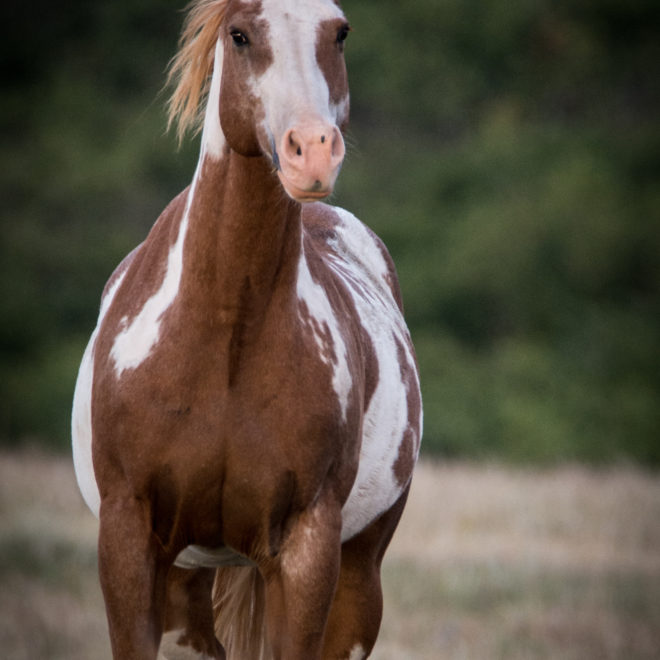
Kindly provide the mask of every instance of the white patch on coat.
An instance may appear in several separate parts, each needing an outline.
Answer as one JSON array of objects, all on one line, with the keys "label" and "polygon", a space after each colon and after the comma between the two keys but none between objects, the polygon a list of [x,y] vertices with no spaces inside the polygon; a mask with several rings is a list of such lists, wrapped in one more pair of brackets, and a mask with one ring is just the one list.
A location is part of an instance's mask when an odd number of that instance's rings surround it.
[{"label": "white patch on coat", "polygon": [[169,250],[165,275],[160,287],[146,302],[140,311],[129,323],[127,316],[120,320],[121,330],[116,336],[110,351],[110,356],[114,362],[116,378],[120,378],[124,370],[137,368],[148,356],[160,337],[160,327],[163,315],[174,301],[178,293],[183,271],[183,249],[189,221],[190,210],[205,156],[202,151],[188,196],[176,240]]},{"label": "white patch on coat", "polygon": [[[185,628],[170,630],[163,633],[159,647],[159,651],[156,660],[213,660],[213,656],[198,652],[191,646],[185,643],[186,635],[187,632]],[[182,641],[183,645],[178,644]]]},{"label": "white patch on coat", "polygon": [[[301,320],[308,325],[316,342],[321,359],[332,369],[332,384],[340,404],[343,420],[347,419],[348,398],[352,387],[352,377],[349,369],[346,348],[342,334],[325,290],[313,280],[303,249],[299,263],[297,285],[297,294],[300,301],[304,302],[306,309],[310,316],[312,321],[301,314]],[[327,337],[322,334],[319,329],[328,330],[333,344],[328,346]],[[329,358],[329,353],[334,353],[334,361]]]},{"label": "white patch on coat", "polygon": [[335,251],[335,257],[330,259],[330,265],[342,277],[351,293],[362,324],[372,341],[378,364],[378,382],[363,420],[363,433],[358,472],[351,492],[342,512],[342,542],[352,537],[381,514],[392,506],[403,490],[393,471],[409,421],[406,386],[402,379],[397,342],[404,347],[408,364],[414,366],[414,360],[409,348],[409,335],[404,320],[388,284],[389,271],[381,250],[363,224],[349,212],[334,208],[341,221],[335,228],[336,240],[329,242]]},{"label": "white patch on coat", "polygon": [[348,657],[348,660],[363,660],[366,656],[364,649],[361,644],[357,643],[352,649]]},{"label": "white patch on coat", "polygon": [[303,513],[291,527],[280,551],[281,567],[281,572],[294,582],[311,580],[313,576],[318,576],[319,567],[323,566],[328,557],[327,548],[334,547],[330,539],[333,538],[333,526],[329,524],[324,505],[318,503]]},{"label": "white patch on coat", "polygon": [[299,524],[289,537],[281,553],[281,568],[283,573],[292,580],[303,579],[307,576],[314,567],[318,565],[318,543],[316,529],[308,524]]},{"label": "white patch on coat", "polygon": [[183,249],[189,221],[190,210],[206,156],[216,160],[222,157],[226,144],[226,140],[220,124],[219,105],[223,59],[224,59],[221,39],[216,43],[213,75],[208,97],[201,143],[200,155],[186,203],[177,238],[168,254],[165,276],[159,289],[145,304],[137,315],[128,324],[128,318],[124,317],[121,321],[122,329],[115,338],[110,354],[114,361],[117,378],[127,369],[134,369],[146,359],[159,340],[161,318],[177,296],[183,270]]},{"label": "white patch on coat", "polygon": [[332,103],[330,107],[332,115],[336,118],[336,124],[341,125],[348,121],[349,116],[350,102],[350,95],[347,93],[345,97],[338,103]]},{"label": "white patch on coat", "polygon": [[328,84],[316,60],[317,29],[320,22],[344,17],[341,9],[331,0],[310,0],[306,4],[304,13],[300,11],[299,0],[263,0],[262,16],[269,23],[269,39],[274,55],[273,62],[255,82],[255,89],[264,106],[265,116],[263,127],[267,134],[278,140],[289,128],[302,122],[310,116],[315,116],[333,125],[338,121],[337,113],[342,110],[342,105],[330,105]]},{"label": "white patch on coat", "polygon": [[214,66],[211,84],[208,95],[203,129],[201,141],[202,160],[204,152],[217,161],[222,157],[226,142],[225,136],[221,128],[219,110],[221,82],[224,54],[222,44],[222,40],[218,39],[215,50],[214,61]]},{"label": "white patch on coat", "polygon": [[74,393],[72,416],[72,447],[74,467],[80,490],[86,503],[92,512],[98,517],[100,505],[100,498],[93,468],[92,453],[92,431],[91,408],[94,365],[94,349],[98,330],[125,276],[125,271],[115,281],[111,286],[102,301],[97,325],[88,343],[80,365]]}]

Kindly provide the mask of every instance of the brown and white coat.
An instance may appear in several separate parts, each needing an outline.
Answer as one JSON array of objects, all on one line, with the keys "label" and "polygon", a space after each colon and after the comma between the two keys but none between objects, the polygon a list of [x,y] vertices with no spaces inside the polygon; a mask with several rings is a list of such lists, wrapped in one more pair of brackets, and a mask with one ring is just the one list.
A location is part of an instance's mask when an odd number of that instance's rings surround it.
[{"label": "brown and white coat", "polygon": [[[318,202],[331,192],[345,153],[340,129],[348,119],[348,89],[342,50],[348,27],[340,8],[331,0],[198,0],[191,12],[175,69],[179,82],[172,106],[185,130],[209,78],[199,161],[191,185],[168,205],[145,240],[121,263],[104,289],[98,323],[83,357],[74,398],[72,430],[75,469],[83,497],[100,520],[99,564],[115,659],[168,657],[166,642],[204,657],[313,659],[366,657],[375,643],[381,616],[380,562],[402,512],[419,449],[422,417],[415,353],[404,321],[395,269],[382,242],[349,212]],[[215,611],[211,613],[211,586],[215,579]]]}]

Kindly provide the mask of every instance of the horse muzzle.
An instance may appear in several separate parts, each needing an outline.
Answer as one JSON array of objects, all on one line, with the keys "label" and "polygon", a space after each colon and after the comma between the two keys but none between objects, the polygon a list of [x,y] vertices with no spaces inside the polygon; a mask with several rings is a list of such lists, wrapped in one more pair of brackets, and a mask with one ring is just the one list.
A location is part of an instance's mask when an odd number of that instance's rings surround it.
[{"label": "horse muzzle", "polygon": [[301,125],[288,129],[282,137],[274,159],[278,169],[278,175],[287,194],[295,200],[301,202],[310,202],[325,198],[332,193],[345,153],[344,141],[338,127],[323,123],[312,123]]}]

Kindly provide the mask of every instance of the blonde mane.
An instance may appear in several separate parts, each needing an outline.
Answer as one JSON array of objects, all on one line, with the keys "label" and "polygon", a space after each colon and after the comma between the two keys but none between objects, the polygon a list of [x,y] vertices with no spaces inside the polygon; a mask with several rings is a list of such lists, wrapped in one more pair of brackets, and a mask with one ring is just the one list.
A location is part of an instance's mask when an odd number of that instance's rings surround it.
[{"label": "blonde mane", "polygon": [[204,103],[210,84],[213,69],[215,45],[219,36],[220,26],[223,20],[228,0],[194,0],[188,6],[188,13],[185,19],[177,53],[170,62],[166,86],[173,85],[174,90],[167,103],[168,119],[168,131],[176,122],[178,142],[181,142],[187,130],[192,128],[196,133],[201,128],[203,117]]}]

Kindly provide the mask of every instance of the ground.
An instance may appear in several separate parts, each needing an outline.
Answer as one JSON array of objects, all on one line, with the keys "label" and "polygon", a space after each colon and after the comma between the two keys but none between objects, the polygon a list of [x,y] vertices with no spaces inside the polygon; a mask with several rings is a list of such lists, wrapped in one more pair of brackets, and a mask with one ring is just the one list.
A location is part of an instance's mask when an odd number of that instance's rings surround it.
[{"label": "ground", "polygon": [[[377,660],[505,659],[648,659],[660,657],[660,476],[627,466],[600,470],[569,466],[545,470],[466,464],[436,464],[425,462],[419,466],[406,512],[384,563],[385,612],[381,633],[372,657]],[[7,660],[104,660],[110,657],[103,605],[96,573],[96,522],[78,494],[70,458],[34,451],[0,452],[0,649]]]}]

